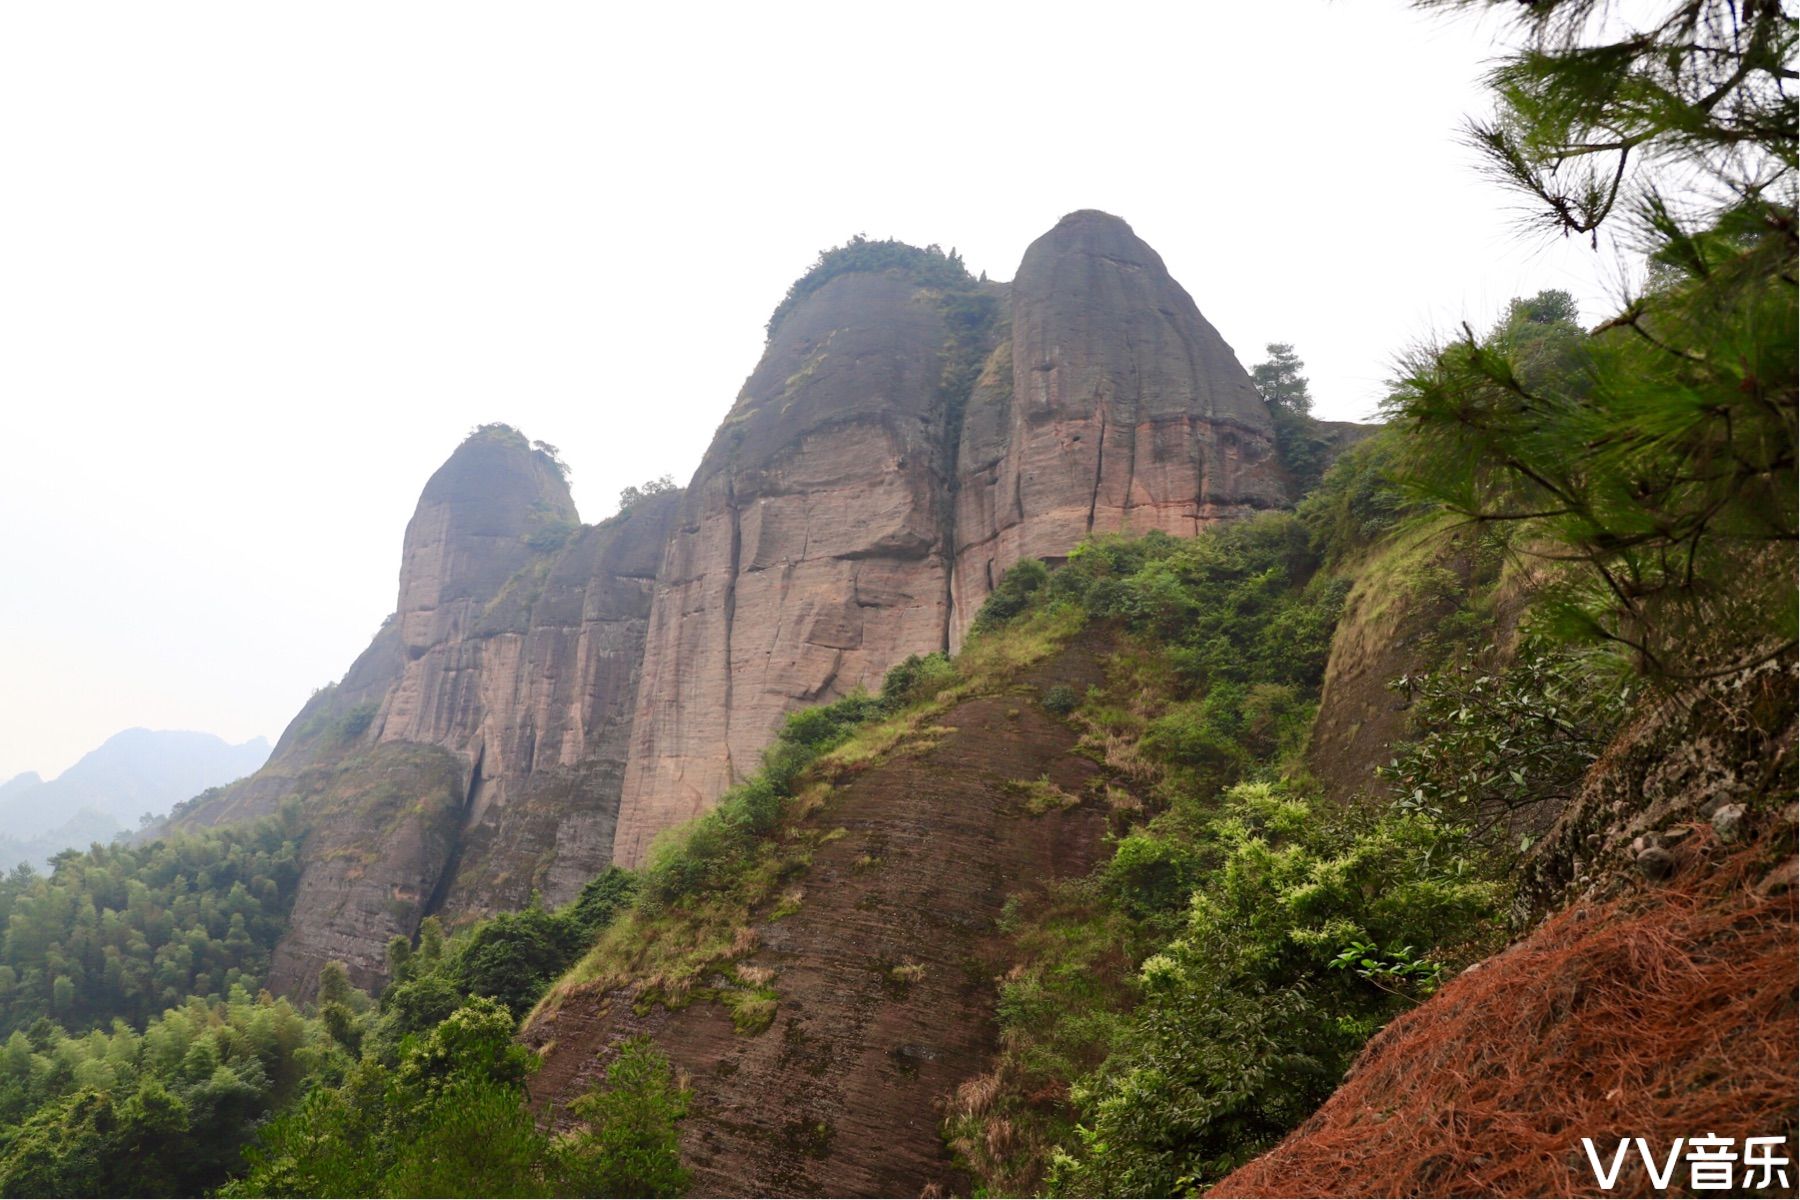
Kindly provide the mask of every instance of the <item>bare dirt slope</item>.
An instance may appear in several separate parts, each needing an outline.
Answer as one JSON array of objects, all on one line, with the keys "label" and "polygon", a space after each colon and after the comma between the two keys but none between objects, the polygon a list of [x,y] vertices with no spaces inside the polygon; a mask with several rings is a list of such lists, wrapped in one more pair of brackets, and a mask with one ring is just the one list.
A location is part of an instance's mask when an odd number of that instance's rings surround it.
[{"label": "bare dirt slope", "polygon": [[[1017,694],[968,699],[940,719],[950,731],[921,753],[887,761],[844,785],[807,823],[846,834],[822,845],[798,885],[805,890],[797,912],[759,924],[760,947],[747,963],[772,970],[779,1004],[773,1024],[753,1037],[739,1034],[722,1006],[700,1000],[674,1012],[657,1005],[637,1014],[629,991],[574,996],[526,1031],[527,1041],[549,1050],[531,1088],[539,1105],[565,1103],[598,1081],[611,1047],[629,1036],[648,1033],[691,1079],[695,1099],[683,1134],[683,1153],[698,1195],[918,1195],[930,1189],[967,1192],[940,1140],[937,1100],[986,1065],[993,1052],[994,976],[1007,962],[995,925],[1009,896],[1039,894],[1050,881],[1088,872],[1103,846],[1104,806],[1088,796],[1099,769],[1072,753],[1075,733],[1038,703],[1043,689],[1060,682],[1081,688],[1100,679],[1099,659],[1092,648],[1072,648],[1028,673]],[[1016,782],[1046,779],[1081,802],[1034,815]]]}]

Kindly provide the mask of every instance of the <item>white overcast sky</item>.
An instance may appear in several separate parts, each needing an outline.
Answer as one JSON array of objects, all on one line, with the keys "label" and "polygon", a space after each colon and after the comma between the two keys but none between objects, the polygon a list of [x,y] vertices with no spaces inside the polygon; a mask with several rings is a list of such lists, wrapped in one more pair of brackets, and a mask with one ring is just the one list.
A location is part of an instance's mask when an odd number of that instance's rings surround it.
[{"label": "white overcast sky", "polygon": [[52,776],[116,730],[136,725],[275,737],[312,689],[338,678],[393,606],[401,536],[422,483],[474,424],[503,420],[562,448],[585,519],[609,516],[621,486],[666,472],[685,482],[760,351],[766,315],[819,250],[859,232],[959,248],[971,269],[1010,279],[1026,245],[1069,210],[1094,206],[1122,215],[1152,244],[1249,367],[1269,340],[1293,341],[1308,365],[1320,416],[1371,415],[1396,352],[1466,320],[1485,326],[1513,295],[1567,287],[1592,321],[1604,315],[1621,268],[1609,253],[1520,234],[1518,200],[1479,175],[1457,136],[1463,116],[1486,108],[1478,77],[1506,31],[1492,20],[1422,15],[1396,0],[897,4],[88,3],[12,0],[0,12],[0,779],[30,768]]}]

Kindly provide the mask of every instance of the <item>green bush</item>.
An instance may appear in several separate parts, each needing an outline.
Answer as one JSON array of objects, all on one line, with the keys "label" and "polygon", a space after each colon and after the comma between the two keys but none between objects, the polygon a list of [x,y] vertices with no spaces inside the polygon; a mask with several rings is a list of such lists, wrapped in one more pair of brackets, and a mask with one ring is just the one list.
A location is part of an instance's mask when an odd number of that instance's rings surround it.
[{"label": "green bush", "polygon": [[1145,908],[1168,903],[1199,855],[1212,864],[1198,879],[1180,935],[1142,965],[1143,998],[1117,1053],[1073,1089],[1084,1127],[1055,1162],[1050,1187],[1062,1195],[1170,1195],[1205,1186],[1283,1136],[1325,1100],[1366,1038],[1410,1001],[1389,974],[1377,980],[1333,968],[1348,946],[1432,947],[1464,942],[1482,932],[1495,913],[1499,892],[1472,868],[1465,831],[1421,814],[1392,809],[1362,814],[1329,809],[1291,790],[1260,783],[1236,786],[1185,854],[1146,834],[1126,839],[1105,874],[1108,884]]},{"label": "green bush", "polygon": [[515,1020],[495,1001],[477,998],[425,1033],[405,1038],[393,1060],[365,1056],[339,1087],[320,1087],[269,1123],[247,1155],[250,1170],[218,1193],[223,1196],[546,1196],[558,1194],[563,1181],[554,1142],[537,1124],[526,1103],[524,1082],[537,1060],[514,1040]]},{"label": "green bush", "polygon": [[1615,678],[1596,676],[1593,664],[1570,652],[1531,640],[1503,667],[1490,672],[1465,659],[1437,671],[1402,677],[1390,685],[1407,698],[1418,737],[1398,747],[1394,759],[1377,773],[1390,782],[1401,805],[1462,822],[1482,830],[1537,831],[1562,809],[1631,707],[1634,692]]},{"label": "green bush", "polygon": [[1141,828],[1120,839],[1113,855],[1099,871],[1105,888],[1127,914],[1138,919],[1164,917],[1184,910],[1205,866],[1204,854],[1185,839],[1168,837]]},{"label": "green bush", "polygon": [[595,938],[635,896],[638,880],[630,873],[614,867],[589,882],[574,902],[551,913],[536,903],[519,912],[500,914],[475,924],[445,943],[435,917],[423,923],[418,951],[403,937],[390,944],[390,982],[380,999],[380,1016],[375,1029],[377,1045],[392,1046],[408,1035],[427,1032],[477,997],[497,1001],[517,1019],[529,1011],[548,986],[584,953]]},{"label": "green bush", "polygon": [[956,679],[956,672],[948,657],[939,651],[924,655],[912,654],[890,670],[884,678],[880,696],[881,707],[888,712],[897,712],[915,703],[931,698]]},{"label": "green bush", "polygon": [[818,757],[846,741],[860,725],[887,712],[884,702],[859,691],[836,702],[792,713],[772,744],[764,751],[760,771],[727,791],[715,808],[684,828],[677,837],[657,843],[641,875],[643,900],[652,905],[671,903],[715,885],[723,886],[742,863],[756,839],[774,828],[801,772]]},{"label": "green bush", "polygon": [[1319,485],[1296,505],[1296,515],[1307,530],[1313,550],[1328,564],[1337,564],[1372,546],[1419,508],[1393,479],[1404,452],[1404,439],[1396,430],[1384,429],[1344,450],[1325,472]]},{"label": "green bush", "polygon": [[1048,582],[1049,572],[1044,563],[1035,559],[1025,559],[1015,564],[1005,572],[1000,581],[978,611],[971,627],[976,632],[986,631],[1002,625],[1025,610],[1034,596]]}]

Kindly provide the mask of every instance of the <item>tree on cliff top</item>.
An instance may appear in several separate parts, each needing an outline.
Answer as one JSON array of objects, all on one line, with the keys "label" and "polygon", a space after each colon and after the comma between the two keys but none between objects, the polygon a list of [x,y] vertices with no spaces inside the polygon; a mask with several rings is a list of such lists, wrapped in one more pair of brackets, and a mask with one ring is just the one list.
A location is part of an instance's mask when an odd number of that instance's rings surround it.
[{"label": "tree on cliff top", "polygon": [[975,284],[958,252],[953,247],[947,254],[936,244],[921,248],[893,239],[871,240],[859,233],[843,245],[823,250],[808,271],[793,283],[770,317],[766,329],[771,338],[785,316],[804,299],[838,276],[856,272],[879,272],[895,269],[903,270],[922,286],[952,289],[968,288]]},{"label": "tree on cliff top", "polygon": [[1325,467],[1326,443],[1311,415],[1312,402],[1303,363],[1290,343],[1269,343],[1265,348],[1270,358],[1252,368],[1252,380],[1268,408],[1274,427],[1277,451],[1300,493],[1309,492],[1319,481]]},{"label": "tree on cliff top", "polygon": [[671,475],[667,473],[638,485],[629,485],[621,490],[619,498],[619,514],[622,515],[649,497],[677,490],[677,486]]}]

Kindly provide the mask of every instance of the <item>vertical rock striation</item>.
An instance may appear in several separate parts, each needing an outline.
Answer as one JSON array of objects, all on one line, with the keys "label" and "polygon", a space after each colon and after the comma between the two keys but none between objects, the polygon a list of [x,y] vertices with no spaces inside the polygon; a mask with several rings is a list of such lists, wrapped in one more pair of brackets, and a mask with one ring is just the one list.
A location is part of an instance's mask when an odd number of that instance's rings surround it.
[{"label": "vertical rock striation", "polygon": [[[1157,530],[1190,535],[1205,523],[1286,502],[1288,484],[1274,454],[1271,419],[1245,371],[1155,253],[1119,218],[1079,211],[1033,244],[980,345],[957,344],[940,296],[895,272],[840,275],[787,313],[691,486],[656,597],[614,854],[621,864],[641,864],[654,835],[701,812],[750,768],[787,711],[873,683],[906,654],[955,647],[1002,572],[1023,557],[1060,557],[1089,533]],[[958,395],[946,363],[975,348],[987,359],[966,396]]]},{"label": "vertical rock striation", "polygon": [[640,864],[655,833],[704,812],[735,778],[750,770],[788,711],[871,684],[907,654],[943,648],[947,629],[948,560],[941,532],[946,523],[944,353],[953,339],[940,294],[897,270],[844,274],[820,286],[785,315],[689,487],[664,562],[652,615],[613,857],[626,866]]},{"label": "vertical rock striation", "polygon": [[1269,412],[1236,357],[1154,252],[1120,219],[1094,210],[1071,213],[1029,247],[1011,289],[1010,344],[995,351],[971,399],[959,447],[955,512],[953,645],[958,643],[984,598],[1006,568],[1023,558],[1058,558],[1091,533],[1162,531],[1190,536],[1208,522],[1286,503],[1289,487],[1276,457]]},{"label": "vertical rock striation", "polygon": [[205,824],[264,815],[289,798],[303,803],[314,828],[288,936],[275,953],[271,984],[290,994],[308,995],[325,960],[343,960],[359,984],[379,981],[387,940],[414,934],[422,917],[439,911],[453,918],[525,906],[535,890],[551,905],[569,900],[610,862],[615,818],[655,577],[680,494],[655,494],[599,526],[580,527],[559,466],[512,429],[488,426],[467,440],[429,481],[406,532],[397,611],[339,685],[316,696],[289,726],[266,769],[238,786],[201,798],[176,823]]},{"label": "vertical rock striation", "polygon": [[1078,211],[1035,241],[1011,285],[972,280],[952,255],[860,240],[827,256],[778,309],[768,345],[685,493],[653,495],[600,526],[580,527],[559,463],[505,425],[479,429],[427,483],[405,537],[397,611],[340,684],[308,702],[258,776],[185,807],[175,823],[202,824],[263,814],[292,798],[310,806],[318,832],[276,977],[289,990],[307,990],[324,956],[344,958],[360,981],[378,977],[384,942],[435,911],[454,918],[522,906],[534,891],[556,904],[611,862],[640,865],[657,834],[704,811],[751,769],[789,711],[871,686],[908,654],[955,649],[999,576],[1021,557],[1060,558],[1089,533],[1162,530],[1176,534],[1289,499],[1267,412],[1242,367],[1153,251],[1115,216]]}]

